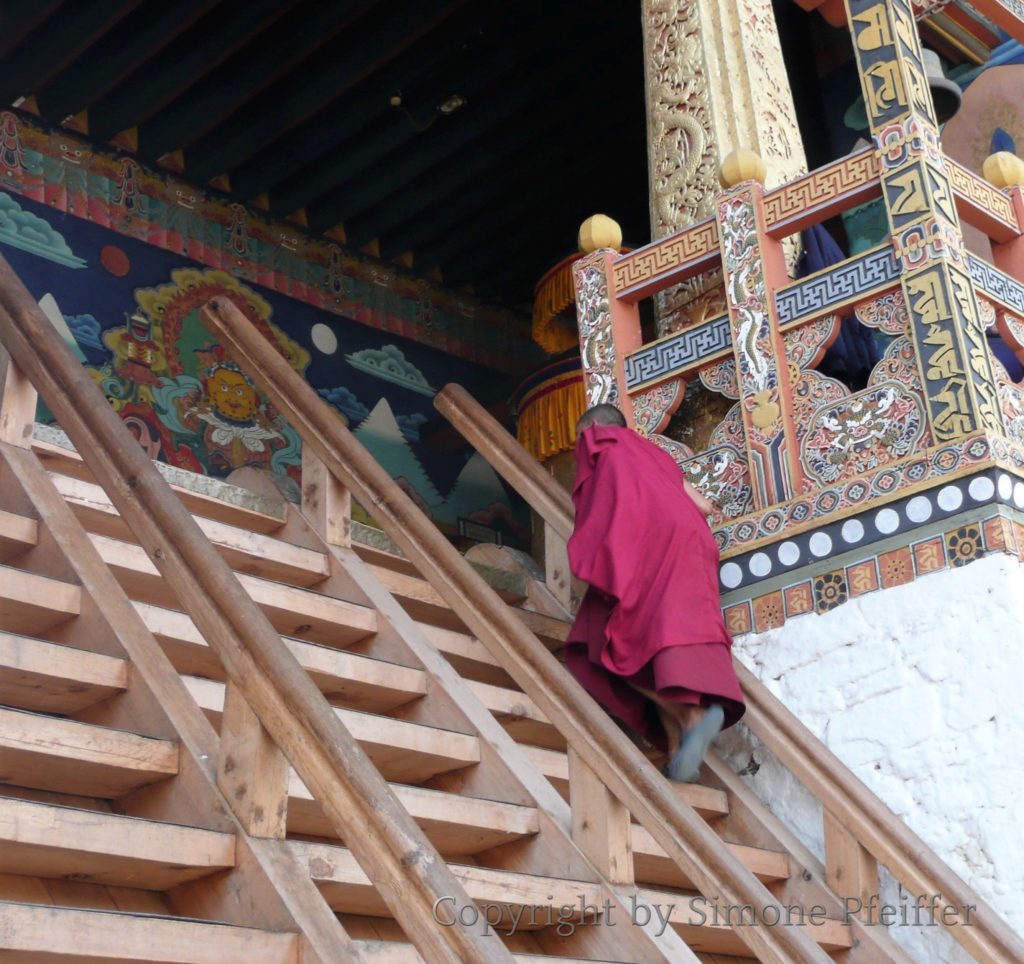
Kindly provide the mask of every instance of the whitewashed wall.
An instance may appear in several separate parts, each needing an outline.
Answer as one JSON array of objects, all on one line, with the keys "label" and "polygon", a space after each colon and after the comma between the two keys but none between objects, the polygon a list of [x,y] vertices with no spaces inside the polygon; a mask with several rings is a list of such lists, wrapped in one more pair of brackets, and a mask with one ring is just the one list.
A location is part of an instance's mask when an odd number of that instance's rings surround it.
[{"label": "whitewashed wall", "polygon": [[[1024,747],[1024,568],[1014,558],[998,553],[961,568],[929,575],[909,584],[858,597],[825,614],[800,616],[778,629],[738,638],[735,652],[782,701],[901,818],[1016,929],[1024,933]],[[758,795],[822,858],[821,809],[740,726],[720,738],[719,747],[738,770],[760,768],[744,776]],[[919,962],[957,962],[969,960],[938,928],[893,928],[893,934]],[[890,879],[883,890],[895,904],[896,890]]]}]

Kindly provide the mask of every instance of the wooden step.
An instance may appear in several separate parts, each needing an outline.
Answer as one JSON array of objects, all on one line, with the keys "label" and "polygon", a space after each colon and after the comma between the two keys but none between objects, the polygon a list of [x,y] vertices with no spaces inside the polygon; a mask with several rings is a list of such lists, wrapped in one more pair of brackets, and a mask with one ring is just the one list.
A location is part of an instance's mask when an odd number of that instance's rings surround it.
[{"label": "wooden step", "polygon": [[[377,613],[372,609],[309,590],[240,573],[237,578],[245,590],[261,608],[275,628],[282,634],[337,647],[349,646],[377,632]],[[131,598],[160,606],[179,608],[174,594],[140,546],[92,533],[91,539],[102,557]]]},{"label": "wooden step", "polygon": [[12,513],[4,510],[0,510],[0,562],[5,562],[37,544],[38,535],[38,524],[36,520]]},{"label": "wooden step", "polygon": [[[329,701],[367,712],[384,713],[422,697],[426,691],[426,674],[421,670],[293,638],[283,637],[283,641]],[[135,607],[150,630],[162,645],[176,669],[183,674],[223,680],[224,674],[217,657],[187,614],[136,601]]]},{"label": "wooden step", "polygon": [[[600,885],[586,881],[568,880],[468,865],[450,864],[450,868],[470,898],[480,904],[504,908],[505,918],[496,928],[508,927],[517,919],[516,929],[521,932],[542,929],[561,919],[598,927],[604,902]],[[356,914],[390,916],[388,909],[349,850],[334,845],[292,840],[293,852],[309,872],[330,905],[337,912]],[[697,895],[642,888],[641,892],[646,899],[660,906],[665,914],[672,908],[669,921],[693,948],[713,953],[750,953],[731,927],[716,926]],[[828,921],[811,933],[829,951],[851,946],[849,928],[838,921]],[[559,913],[567,906],[576,911],[572,915]],[[707,920],[701,921],[701,913],[707,914]]]},{"label": "wooden step", "polygon": [[8,566],[0,565],[0,629],[16,634],[37,635],[78,615],[81,603],[81,591],[79,586]]},{"label": "wooden step", "polygon": [[[631,848],[633,853],[635,878],[639,882],[649,885],[676,887],[683,889],[694,889],[694,883],[675,864],[645,828],[634,823],[631,828]],[[755,876],[767,883],[788,879],[790,875],[789,854],[753,847],[730,843],[729,848]]]},{"label": "wooden step", "polygon": [[109,799],[117,798],[138,787],[160,781],[176,774],[178,769],[178,748],[174,743],[101,726],[0,707],[0,782],[58,792]]},{"label": "wooden step", "polygon": [[[343,708],[335,708],[336,714],[386,779],[404,783],[419,783],[438,775],[478,763],[480,759],[479,741],[475,735],[465,734],[417,723],[368,714]],[[184,680],[191,694],[209,718],[217,724],[223,709],[225,685],[217,681],[185,676]]]},{"label": "wooden step", "polygon": [[[216,520],[254,532],[271,533],[281,528],[285,521],[284,504],[214,478],[175,468],[164,463],[154,462],[155,466],[169,482],[172,489],[184,505],[195,515]],[[32,448],[47,470],[95,484],[94,477],[77,452],[63,444],[37,437],[32,440]],[[51,434],[46,427],[36,426],[37,435]],[[211,493],[231,496],[230,501]]]},{"label": "wooden step", "polygon": [[0,632],[0,704],[27,710],[72,715],[125,689],[127,683],[127,665],[125,660],[19,635]]},{"label": "wooden step", "polygon": [[297,935],[222,924],[153,915],[77,909],[2,901],[0,905],[0,957],[26,964],[57,962],[78,962],[150,964],[216,964],[244,961],[248,964],[299,964],[299,939]]},{"label": "wooden step", "polygon": [[95,883],[162,891],[235,865],[235,840],[234,835],[184,826],[24,800],[0,799],[0,866],[7,873],[29,876],[67,878]]},{"label": "wooden step", "polygon": [[[728,798],[726,792],[718,789],[695,784],[673,783],[673,789],[680,798],[691,806],[706,819],[712,819],[729,814]],[[522,749],[524,753],[565,798],[569,800],[569,779],[567,754],[535,746],[523,745]]]},{"label": "wooden step", "polygon": [[[200,528],[229,564],[237,571],[264,578],[307,587],[315,585],[330,575],[326,554],[264,534],[196,515],[195,520]],[[88,531],[133,544],[136,539],[100,486],[62,475],[52,475],[55,485]]]},{"label": "wooden step", "polygon": [[566,747],[566,740],[529,697],[517,689],[496,686],[468,679],[467,686],[494,715],[510,735],[518,742],[564,751]]},{"label": "wooden step", "polygon": [[[398,941],[377,942],[373,941],[355,941],[356,945],[366,961],[375,964],[425,964],[425,960],[412,944]],[[585,958],[516,953],[511,956],[517,964],[616,964],[611,959]],[[741,964],[731,958],[728,964]]]},{"label": "wooden step", "polygon": [[[464,796],[433,790],[396,784],[391,787],[405,808],[440,852],[445,855],[470,855],[535,834],[540,830],[535,808]],[[334,838],[334,831],[301,779],[293,772],[289,780],[287,826],[289,833]]]}]

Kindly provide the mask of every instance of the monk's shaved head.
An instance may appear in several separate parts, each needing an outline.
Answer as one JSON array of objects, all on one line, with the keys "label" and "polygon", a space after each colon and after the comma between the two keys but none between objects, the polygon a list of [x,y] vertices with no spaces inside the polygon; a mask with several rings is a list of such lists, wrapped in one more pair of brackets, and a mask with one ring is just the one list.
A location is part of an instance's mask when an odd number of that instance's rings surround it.
[{"label": "monk's shaved head", "polygon": [[587,428],[593,425],[627,427],[627,423],[623,414],[616,406],[609,404],[599,404],[588,409],[579,419],[576,426],[576,434],[578,435]]}]

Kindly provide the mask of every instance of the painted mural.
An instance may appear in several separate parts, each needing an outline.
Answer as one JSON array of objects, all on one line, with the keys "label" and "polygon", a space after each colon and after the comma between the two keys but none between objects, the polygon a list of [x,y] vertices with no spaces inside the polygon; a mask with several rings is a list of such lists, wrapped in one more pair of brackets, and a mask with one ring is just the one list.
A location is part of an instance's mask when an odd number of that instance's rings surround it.
[{"label": "painted mural", "polygon": [[0,190],[0,249],[150,456],[182,468],[223,478],[248,465],[271,472],[285,491],[298,492],[302,447],[298,435],[200,324],[199,308],[213,296],[229,297],[321,395],[345,417],[359,439],[419,505],[448,533],[471,530],[520,545],[527,536],[528,516],[481,457],[439,452],[423,442],[420,429],[435,415],[431,399],[439,387],[454,380],[478,392],[502,376],[494,370],[394,334],[375,329],[190,260],[173,251],[163,250],[22,196]]}]

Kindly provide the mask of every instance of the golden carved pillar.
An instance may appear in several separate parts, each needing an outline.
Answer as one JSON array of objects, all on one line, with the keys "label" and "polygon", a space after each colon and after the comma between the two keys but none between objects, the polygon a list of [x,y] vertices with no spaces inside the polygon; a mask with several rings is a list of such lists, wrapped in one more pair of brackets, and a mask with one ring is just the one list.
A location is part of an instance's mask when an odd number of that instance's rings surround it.
[{"label": "golden carved pillar", "polygon": [[[767,166],[767,188],[783,183],[806,171],[806,161],[770,0],[642,0],[647,104],[652,237],[657,239],[712,215],[719,186],[718,172],[722,161],[733,150],[744,148],[759,154]],[[678,291],[660,306],[663,333],[701,320],[708,310],[699,306],[721,282],[719,273],[713,278],[702,278]],[[679,309],[691,304],[698,317],[679,317]]]}]

